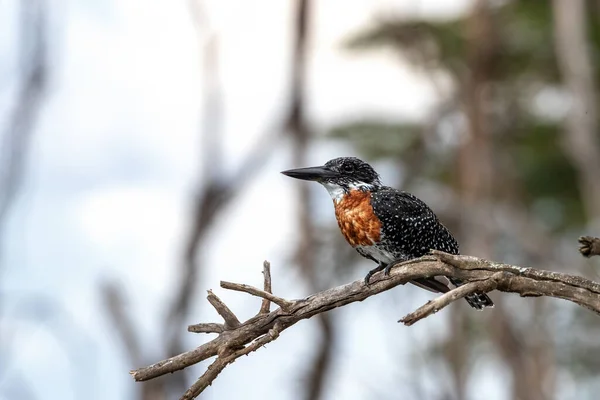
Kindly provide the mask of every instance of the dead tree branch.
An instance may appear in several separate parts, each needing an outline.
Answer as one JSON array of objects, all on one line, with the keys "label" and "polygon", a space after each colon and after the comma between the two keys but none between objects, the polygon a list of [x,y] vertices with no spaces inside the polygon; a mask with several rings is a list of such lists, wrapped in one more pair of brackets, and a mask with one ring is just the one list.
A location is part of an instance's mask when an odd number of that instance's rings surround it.
[{"label": "dead tree branch", "polygon": [[[256,316],[240,324],[235,324],[238,320],[223,302],[213,300],[217,297],[209,291],[209,301],[225,321],[225,324],[204,323],[188,327],[191,332],[219,333],[217,337],[195,349],[145,367],[130,372],[136,381],[145,381],[180,370],[215,356],[216,360],[189,390],[183,395],[182,399],[192,399],[208,387],[224,368],[241,356],[247,354],[276,339],[282,331],[302,320],[351,303],[364,300],[372,296],[417,278],[444,276],[458,278],[468,283],[429,302],[400,320],[406,325],[411,325],[424,318],[439,311],[451,303],[473,292],[488,292],[493,290],[516,293],[524,297],[548,296],[567,300],[600,314],[600,284],[578,276],[498,263],[471,256],[454,255],[432,250],[433,255],[397,264],[387,278],[380,273],[376,274],[370,285],[366,286],[362,280],[325,290],[302,299],[288,301],[273,295],[269,290],[263,290],[245,285],[221,282],[223,288],[245,292],[276,303],[281,307],[269,313],[264,313],[263,306]],[[269,264],[264,263],[265,288],[270,277]]]}]

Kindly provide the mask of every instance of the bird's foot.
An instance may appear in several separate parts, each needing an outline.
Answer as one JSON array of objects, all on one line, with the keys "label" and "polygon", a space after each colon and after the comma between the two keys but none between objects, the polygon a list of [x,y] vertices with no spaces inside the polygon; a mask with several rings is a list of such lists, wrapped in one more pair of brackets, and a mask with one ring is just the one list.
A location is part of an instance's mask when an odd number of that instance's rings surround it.
[{"label": "bird's foot", "polygon": [[382,263],[380,263],[377,267],[369,271],[365,277],[364,281],[365,285],[369,285],[370,278],[376,273],[383,270],[387,268],[387,265]]}]

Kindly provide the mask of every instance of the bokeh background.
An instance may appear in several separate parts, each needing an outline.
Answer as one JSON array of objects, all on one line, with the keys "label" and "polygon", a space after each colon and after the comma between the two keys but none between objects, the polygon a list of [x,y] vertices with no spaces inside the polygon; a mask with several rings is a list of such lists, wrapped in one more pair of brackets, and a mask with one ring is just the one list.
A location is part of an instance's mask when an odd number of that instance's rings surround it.
[{"label": "bokeh background", "polygon": [[[0,399],[175,399],[204,371],[205,364],[147,383],[134,383],[127,371],[198,346],[209,338],[185,332],[187,324],[220,320],[204,297],[213,288],[242,319],[256,314],[260,300],[219,289],[219,279],[261,285],[262,260],[271,261],[275,293],[286,298],[304,297],[319,290],[362,278],[373,265],[353,252],[338,233],[329,196],[319,185],[295,181],[278,174],[283,169],[319,164],[338,156],[359,156],[376,166],[386,184],[411,191],[426,201],[459,239],[463,253],[511,263],[579,274],[599,281],[600,262],[579,257],[575,240],[582,234],[600,235],[600,169],[599,110],[600,0],[356,0],[334,1],[300,0],[225,1],[207,0],[0,0]],[[408,329],[395,321],[433,296],[408,285],[297,324],[268,346],[228,367],[201,397],[207,399],[267,399],[542,400],[597,399],[600,388],[600,319],[591,313],[561,301],[492,293],[497,308],[477,314],[461,301]]]}]

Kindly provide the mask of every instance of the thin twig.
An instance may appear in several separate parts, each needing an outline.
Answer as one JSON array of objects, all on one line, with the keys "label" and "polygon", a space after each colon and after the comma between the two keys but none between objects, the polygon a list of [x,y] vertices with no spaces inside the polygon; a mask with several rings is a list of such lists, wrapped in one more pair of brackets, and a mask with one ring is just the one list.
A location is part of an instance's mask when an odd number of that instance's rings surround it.
[{"label": "thin twig", "polygon": [[209,302],[215,309],[224,320],[225,322],[225,327],[229,329],[237,327],[242,324],[240,322],[233,312],[223,303],[221,299],[217,296],[209,289],[207,299]]},{"label": "thin twig", "polygon": [[214,323],[198,323],[200,324],[188,325],[188,332],[197,333],[222,333],[225,329],[224,324]]},{"label": "thin twig", "polygon": [[410,326],[422,319],[436,313],[453,302],[468,295],[476,292],[481,293],[486,293],[497,288],[497,283],[495,279],[496,275],[494,275],[487,280],[470,282],[454,289],[428,302],[413,312],[408,314],[398,321],[407,326]]},{"label": "thin twig", "polygon": [[243,292],[265,299],[269,300],[278,305],[285,310],[290,308],[293,304],[293,302],[279,297],[272,294],[249,285],[243,284],[239,284],[225,281],[221,281],[220,286],[225,289]]},{"label": "thin twig", "polygon": [[[270,267],[270,263],[266,259],[263,263],[264,288],[264,292],[272,294],[272,285]],[[268,298],[263,298],[259,312],[259,314],[268,314],[270,311],[270,306],[271,302]]]}]

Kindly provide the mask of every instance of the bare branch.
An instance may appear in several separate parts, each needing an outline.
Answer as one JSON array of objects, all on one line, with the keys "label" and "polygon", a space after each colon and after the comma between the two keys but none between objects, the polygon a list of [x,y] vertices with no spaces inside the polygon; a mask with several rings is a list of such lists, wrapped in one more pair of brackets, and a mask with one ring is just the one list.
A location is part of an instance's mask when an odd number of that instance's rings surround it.
[{"label": "bare branch", "polygon": [[498,263],[470,256],[453,255],[437,251],[433,255],[397,264],[387,278],[381,273],[376,274],[368,287],[361,280],[322,291],[303,299],[295,300],[285,300],[250,286],[223,282],[221,286],[280,302],[285,305],[267,314],[259,314],[241,324],[229,308],[210,291],[208,298],[227,322],[224,326],[217,324],[198,324],[195,331],[219,333],[218,337],[194,349],[146,367],[129,372],[136,381],[145,381],[180,370],[217,355],[217,358],[205,373],[184,395],[183,399],[192,399],[208,386],[226,366],[242,355],[250,353],[266,343],[276,339],[280,332],[302,320],[351,303],[364,300],[372,296],[417,278],[440,276],[454,277],[463,280],[466,284],[449,292],[430,302],[403,318],[402,322],[409,325],[442,309],[452,302],[476,291],[485,292],[494,290],[517,293],[523,296],[548,296],[568,300],[600,314],[600,284],[577,276]]},{"label": "bare branch", "polygon": [[588,257],[594,256],[596,255],[600,255],[600,238],[588,236],[584,236],[579,238],[580,245],[579,250],[583,256]]},{"label": "bare branch", "polygon": [[[439,257],[441,261],[460,269],[467,270],[473,270],[502,271],[539,281],[546,281],[564,282],[570,285],[583,288],[595,293],[600,293],[600,284],[595,282],[578,276],[530,268],[514,266],[490,261],[471,256],[454,255],[435,250],[430,252]],[[548,294],[540,294],[542,295],[549,296]],[[510,292],[513,290],[504,290]]]}]

